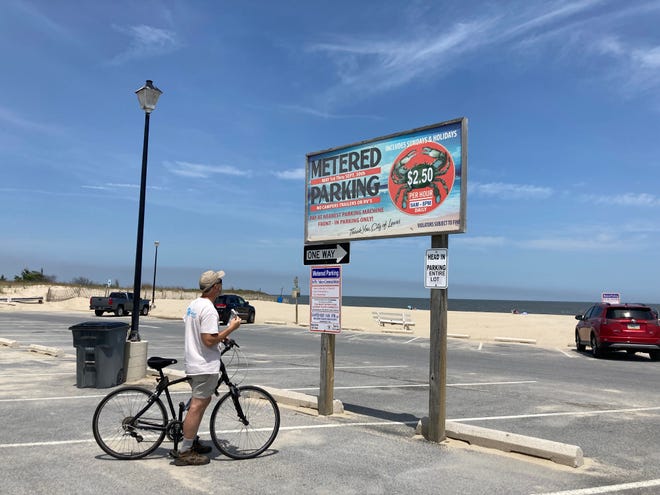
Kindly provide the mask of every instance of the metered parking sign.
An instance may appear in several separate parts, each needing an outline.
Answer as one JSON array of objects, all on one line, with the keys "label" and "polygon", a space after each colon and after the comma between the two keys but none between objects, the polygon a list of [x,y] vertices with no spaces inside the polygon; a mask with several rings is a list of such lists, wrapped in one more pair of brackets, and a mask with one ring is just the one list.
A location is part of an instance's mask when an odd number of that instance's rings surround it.
[{"label": "metered parking sign", "polygon": [[448,286],[447,281],[447,248],[436,248],[432,249],[426,250],[425,261],[425,288],[438,289],[447,289]]},{"label": "metered parking sign", "polygon": [[309,328],[311,332],[332,333],[340,333],[341,329],[341,284],[342,280],[341,273],[341,265],[331,265],[329,266],[312,266],[310,272],[310,324]]}]

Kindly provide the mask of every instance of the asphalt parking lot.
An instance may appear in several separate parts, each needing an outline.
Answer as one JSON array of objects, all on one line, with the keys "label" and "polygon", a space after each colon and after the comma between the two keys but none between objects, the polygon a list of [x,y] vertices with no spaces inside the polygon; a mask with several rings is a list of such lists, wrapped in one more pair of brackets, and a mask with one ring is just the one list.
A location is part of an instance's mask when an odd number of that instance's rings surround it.
[{"label": "asphalt parking lot", "polygon": [[[76,359],[68,326],[90,317],[0,315],[0,338],[17,341],[19,347],[0,347],[0,413],[5,420],[0,448],[4,486],[7,493],[141,493],[154,490],[185,493],[221,493],[239,490],[245,493],[374,493],[553,494],[608,493],[647,494],[660,492],[660,458],[657,447],[660,405],[653,379],[658,377],[660,366],[640,357],[600,360],[566,349],[548,350],[520,346],[451,341],[449,345],[447,419],[525,435],[536,434],[547,439],[578,444],[585,452],[585,466],[576,469],[525,456],[475,447],[454,440],[434,445],[413,434],[417,421],[428,412],[428,389],[425,383],[428,364],[428,341],[395,335],[383,336],[346,332],[338,337],[335,396],[345,404],[345,414],[319,418],[313,411],[282,407],[282,429],[272,448],[258,459],[234,462],[213,451],[211,465],[196,467],[173,467],[166,443],[149,458],[138,461],[117,461],[104,454],[92,439],[91,418],[98,401],[112,389],[76,388]],[[237,336],[250,363],[248,382],[318,394],[318,338],[299,328],[281,328],[255,325],[243,328]],[[182,344],[176,323],[146,318],[141,328],[152,355],[179,357]],[[27,350],[31,343],[62,348],[66,353],[57,357]],[[208,437],[204,419],[202,435]]]}]

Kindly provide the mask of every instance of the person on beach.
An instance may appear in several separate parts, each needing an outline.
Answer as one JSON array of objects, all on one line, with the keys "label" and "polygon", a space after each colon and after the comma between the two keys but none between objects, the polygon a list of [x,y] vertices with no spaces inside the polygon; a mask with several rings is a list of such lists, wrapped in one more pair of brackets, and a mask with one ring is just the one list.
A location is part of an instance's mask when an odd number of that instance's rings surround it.
[{"label": "person on beach", "polygon": [[190,303],[184,316],[185,332],[184,350],[185,372],[190,380],[192,395],[189,409],[183,422],[183,439],[179,452],[173,452],[175,459],[174,464],[178,466],[191,465],[202,465],[210,462],[209,456],[203,455],[211,452],[212,448],[199,440],[197,434],[204,413],[209,404],[219,377],[220,361],[220,352],[219,345],[234,331],[240,327],[241,321],[237,316],[227,322],[227,327],[219,331],[219,316],[213,302],[222,293],[222,280],[226,272],[209,270],[201,274],[198,285],[203,294]]}]

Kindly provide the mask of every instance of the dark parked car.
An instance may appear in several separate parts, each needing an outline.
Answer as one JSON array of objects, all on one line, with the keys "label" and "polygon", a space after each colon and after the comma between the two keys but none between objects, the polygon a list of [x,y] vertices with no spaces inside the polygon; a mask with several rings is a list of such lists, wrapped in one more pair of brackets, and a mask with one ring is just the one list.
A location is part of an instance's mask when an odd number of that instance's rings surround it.
[{"label": "dark parked car", "polygon": [[589,345],[595,358],[602,357],[611,350],[625,350],[630,353],[641,352],[648,352],[651,359],[655,361],[660,360],[660,328],[657,312],[648,306],[640,304],[620,304],[600,303],[590,307],[585,313],[574,317],[579,321],[575,330],[575,338],[577,350],[582,351]]},{"label": "dark parked car", "polygon": [[242,320],[246,321],[248,323],[254,323],[256,311],[255,308],[240,296],[232,294],[224,294],[217,297],[214,303],[219,315],[220,321],[223,325],[228,322],[230,311],[235,310]]}]

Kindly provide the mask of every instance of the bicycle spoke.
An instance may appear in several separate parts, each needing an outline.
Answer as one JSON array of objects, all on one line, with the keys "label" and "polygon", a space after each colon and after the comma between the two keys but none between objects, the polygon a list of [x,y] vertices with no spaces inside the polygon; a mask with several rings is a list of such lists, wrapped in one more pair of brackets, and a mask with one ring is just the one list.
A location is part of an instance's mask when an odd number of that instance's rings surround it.
[{"label": "bicycle spoke", "polygon": [[167,418],[162,402],[158,399],[136,420],[135,416],[147,406],[151,393],[145,389],[137,387],[127,387],[116,391],[107,396],[98,406],[93,419],[93,429],[95,438],[100,447],[109,454],[120,459],[134,459],[146,456],[160,445],[164,437]]},{"label": "bicycle spoke", "polygon": [[240,388],[240,395],[238,400],[247,424],[242,421],[236,409],[230,393],[226,394],[218,403],[213,412],[211,420],[211,433],[213,439],[220,451],[232,458],[249,458],[257,456],[270,446],[277,434],[280,420],[279,411],[275,402],[268,393],[257,387],[248,386]]}]

